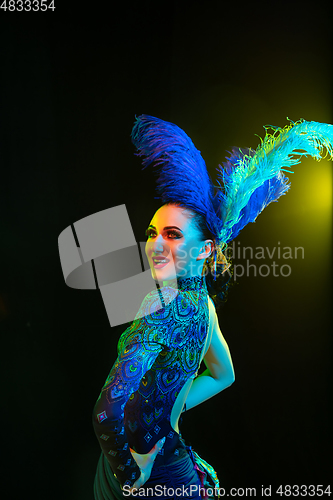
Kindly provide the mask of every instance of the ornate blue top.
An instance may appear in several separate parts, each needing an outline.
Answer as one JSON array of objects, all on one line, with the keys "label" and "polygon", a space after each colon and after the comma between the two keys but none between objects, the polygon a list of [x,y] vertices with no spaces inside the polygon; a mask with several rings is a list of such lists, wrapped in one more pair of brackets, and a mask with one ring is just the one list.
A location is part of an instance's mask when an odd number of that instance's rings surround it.
[{"label": "ornate blue top", "polygon": [[130,447],[139,453],[147,453],[162,437],[168,436],[162,450],[172,446],[176,432],[171,426],[170,419],[172,408],[181,389],[189,378],[193,378],[199,367],[202,352],[208,330],[208,294],[204,275],[178,280],[178,288],[170,286],[163,287],[150,293],[145,297],[137,317],[121,336],[118,343],[118,356],[103,387],[94,409],[94,428],[103,452],[121,485],[127,484],[132,486],[141,473],[130,452]]}]

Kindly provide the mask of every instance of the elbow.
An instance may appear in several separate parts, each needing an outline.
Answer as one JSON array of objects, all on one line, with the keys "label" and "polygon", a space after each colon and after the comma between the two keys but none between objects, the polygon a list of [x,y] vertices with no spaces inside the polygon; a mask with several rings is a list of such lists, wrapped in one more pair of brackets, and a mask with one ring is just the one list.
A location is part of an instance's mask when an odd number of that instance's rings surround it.
[{"label": "elbow", "polygon": [[235,381],[235,373],[233,367],[231,367],[231,377],[230,381],[231,379],[230,385],[232,385]]},{"label": "elbow", "polygon": [[227,383],[226,387],[230,387],[235,381],[235,377],[234,372],[229,378],[228,376]]},{"label": "elbow", "polygon": [[225,384],[225,388],[230,387],[235,381],[235,373],[232,367],[229,374],[226,376],[224,380]]},{"label": "elbow", "polygon": [[220,388],[219,391],[220,392],[229,387],[234,383],[235,379],[235,375],[233,371],[225,375],[219,379],[217,379]]}]

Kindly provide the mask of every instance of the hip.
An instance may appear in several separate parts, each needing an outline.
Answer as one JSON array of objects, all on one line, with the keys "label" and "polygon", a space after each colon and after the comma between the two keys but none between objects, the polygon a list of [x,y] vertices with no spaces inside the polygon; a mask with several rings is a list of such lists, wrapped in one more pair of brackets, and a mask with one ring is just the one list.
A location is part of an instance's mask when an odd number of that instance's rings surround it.
[{"label": "hip", "polygon": [[170,463],[161,464],[155,463],[149,479],[138,491],[138,496],[143,500],[151,500],[155,498],[162,500],[181,500],[187,498],[193,500],[200,500],[203,498],[200,494],[202,487],[199,476],[188,453],[184,457],[178,458]]}]

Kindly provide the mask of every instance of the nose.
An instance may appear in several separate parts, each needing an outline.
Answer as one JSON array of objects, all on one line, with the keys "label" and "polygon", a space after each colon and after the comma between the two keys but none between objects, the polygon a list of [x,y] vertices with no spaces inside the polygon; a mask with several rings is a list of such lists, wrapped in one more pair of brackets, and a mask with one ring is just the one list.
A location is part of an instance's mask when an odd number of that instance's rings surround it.
[{"label": "nose", "polygon": [[164,250],[164,241],[162,235],[159,235],[155,240],[152,245],[152,251],[157,253],[158,252],[163,252]]}]

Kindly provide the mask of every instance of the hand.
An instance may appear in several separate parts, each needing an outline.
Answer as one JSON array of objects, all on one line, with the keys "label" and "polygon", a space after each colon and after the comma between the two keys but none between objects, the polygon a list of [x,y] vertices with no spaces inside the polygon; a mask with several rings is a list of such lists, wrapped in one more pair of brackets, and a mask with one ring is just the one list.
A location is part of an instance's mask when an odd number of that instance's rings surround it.
[{"label": "hand", "polygon": [[131,453],[134,459],[138,465],[141,471],[141,475],[135,482],[133,486],[130,490],[132,494],[133,489],[137,489],[144,485],[149,478],[150,477],[154,461],[158,453],[163,447],[166,438],[164,437],[156,443],[154,447],[146,454],[139,454],[135,452],[130,448]]}]

